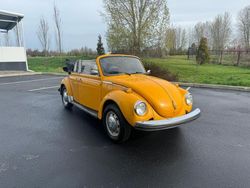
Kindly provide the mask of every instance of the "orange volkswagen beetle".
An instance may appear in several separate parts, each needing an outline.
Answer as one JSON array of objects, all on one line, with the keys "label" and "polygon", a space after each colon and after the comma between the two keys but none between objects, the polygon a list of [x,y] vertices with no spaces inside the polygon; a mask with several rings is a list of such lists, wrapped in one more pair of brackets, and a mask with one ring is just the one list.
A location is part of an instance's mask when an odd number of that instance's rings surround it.
[{"label": "orange volkswagen beetle", "polygon": [[201,112],[199,109],[192,111],[193,99],[189,91],[181,88],[165,80],[150,76],[150,71],[146,72],[144,67],[139,58],[134,56],[109,54],[98,57],[96,60],[79,60],[75,62],[72,68],[64,67],[64,71],[70,73],[67,77],[63,79],[59,90],[62,97],[62,103],[66,109],[71,109],[74,105],[102,121],[108,135],[114,142],[123,142],[130,138],[132,128],[144,131],[155,131],[173,128],[189,122],[198,118]]}]

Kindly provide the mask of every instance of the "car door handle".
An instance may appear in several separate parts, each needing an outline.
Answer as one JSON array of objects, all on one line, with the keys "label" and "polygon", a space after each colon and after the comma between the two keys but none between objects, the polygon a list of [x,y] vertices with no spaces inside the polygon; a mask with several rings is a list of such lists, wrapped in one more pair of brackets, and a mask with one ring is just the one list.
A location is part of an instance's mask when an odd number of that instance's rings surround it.
[{"label": "car door handle", "polygon": [[79,80],[80,82],[84,82],[84,81],[81,77]]}]

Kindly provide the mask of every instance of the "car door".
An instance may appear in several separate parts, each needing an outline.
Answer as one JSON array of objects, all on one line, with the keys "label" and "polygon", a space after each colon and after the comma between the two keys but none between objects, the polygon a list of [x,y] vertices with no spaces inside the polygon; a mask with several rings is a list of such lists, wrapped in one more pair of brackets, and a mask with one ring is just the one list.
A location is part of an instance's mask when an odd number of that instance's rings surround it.
[{"label": "car door", "polygon": [[101,100],[101,77],[100,79],[98,68],[94,59],[91,61],[81,61],[79,67],[80,71],[79,78],[79,94],[80,104],[93,110],[98,111]]},{"label": "car door", "polygon": [[72,72],[69,76],[70,84],[72,89],[74,101],[75,101],[79,103],[80,102],[79,93],[79,63],[81,62],[77,61],[74,66],[74,70]]}]

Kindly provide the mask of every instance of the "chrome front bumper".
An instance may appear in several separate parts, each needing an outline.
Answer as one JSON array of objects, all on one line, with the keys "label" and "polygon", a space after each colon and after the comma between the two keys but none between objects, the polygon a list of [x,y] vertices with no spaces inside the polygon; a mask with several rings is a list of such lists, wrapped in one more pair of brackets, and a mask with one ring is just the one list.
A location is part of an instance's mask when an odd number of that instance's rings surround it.
[{"label": "chrome front bumper", "polygon": [[168,129],[174,128],[179,126],[179,125],[187,123],[192,121],[196,119],[200,116],[201,112],[201,110],[200,109],[196,109],[188,114],[179,117],[163,120],[147,121],[141,122],[137,122],[135,126],[135,130],[136,129],[144,131],[156,131]]}]

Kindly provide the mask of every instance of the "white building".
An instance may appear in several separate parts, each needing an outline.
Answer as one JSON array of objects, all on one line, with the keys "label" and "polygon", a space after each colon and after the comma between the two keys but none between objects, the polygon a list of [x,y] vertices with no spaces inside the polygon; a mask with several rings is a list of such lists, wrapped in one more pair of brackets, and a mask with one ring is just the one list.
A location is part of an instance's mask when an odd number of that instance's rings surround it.
[{"label": "white building", "polygon": [[[0,36],[1,42],[4,38],[6,43],[2,42],[0,44],[0,71],[27,71],[28,69],[26,51],[24,46],[23,31],[22,20],[24,17],[24,15],[16,13],[5,11],[0,10]],[[8,41],[9,39],[9,35],[11,30],[12,30],[12,34],[14,34],[16,40],[14,45],[12,44],[10,45]]]}]

